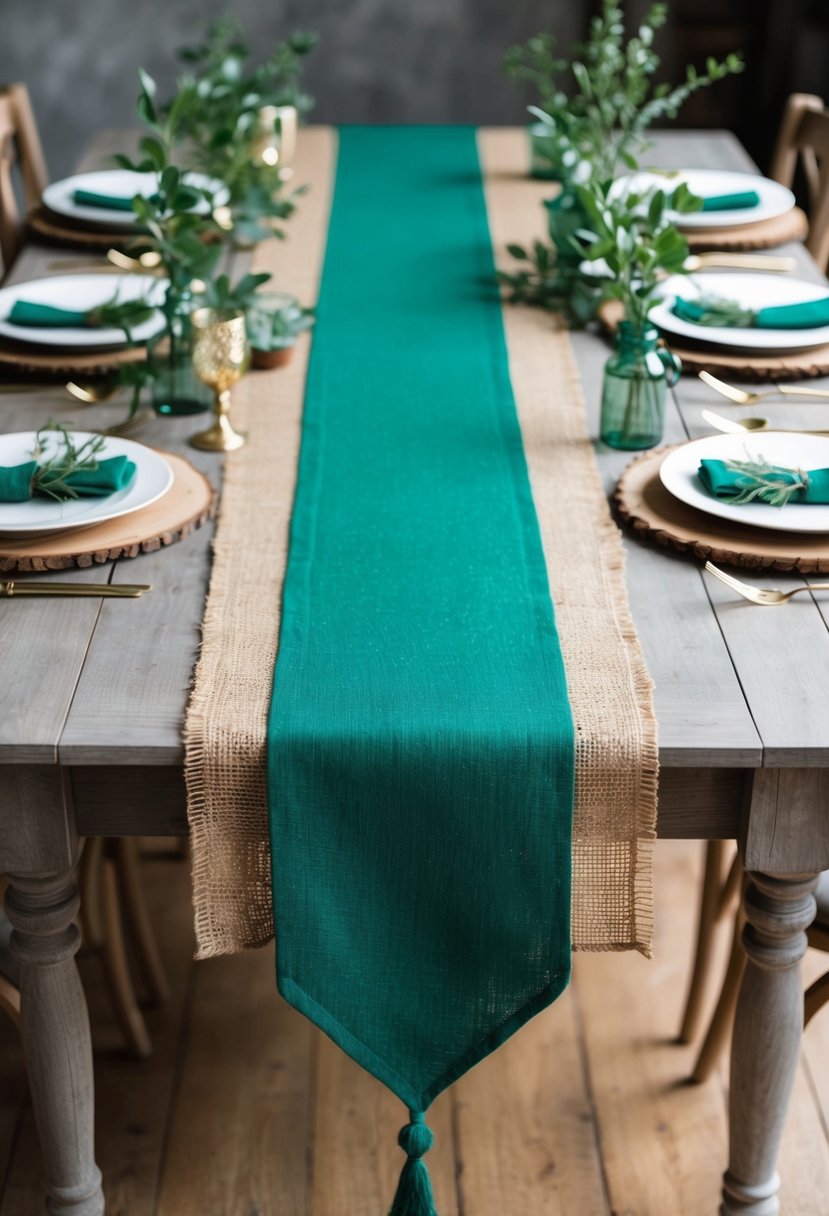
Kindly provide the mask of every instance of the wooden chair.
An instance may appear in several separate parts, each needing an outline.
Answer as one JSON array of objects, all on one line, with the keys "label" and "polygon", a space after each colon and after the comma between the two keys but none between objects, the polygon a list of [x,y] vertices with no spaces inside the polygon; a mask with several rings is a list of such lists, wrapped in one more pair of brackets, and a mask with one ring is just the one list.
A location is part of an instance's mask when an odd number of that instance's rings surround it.
[{"label": "wooden chair", "polygon": [[[744,917],[739,906],[734,916],[730,955],[718,1000],[691,1074],[691,1080],[701,1083],[711,1075],[726,1044],[732,1024],[746,959],[741,940],[744,923]],[[815,894],[817,908],[814,922],[807,931],[808,946],[829,953],[829,870],[821,874]],[[829,1000],[829,970],[812,983],[806,990],[804,998],[804,1026],[808,1024],[815,1015]],[[742,875],[739,860],[736,856],[725,883],[720,886],[720,908],[728,886],[728,899],[732,904],[742,885]],[[691,1031],[681,1041],[690,1041],[699,1019],[699,1008],[696,1004],[689,1019],[687,1004],[682,1029]],[[701,982],[695,990],[693,982],[689,994],[701,1006]],[[705,885],[704,881],[702,903],[705,904]],[[707,898],[712,899],[713,884]],[[735,872],[738,876],[736,882],[732,876]]]},{"label": "wooden chair", "polygon": [[[4,272],[8,271],[18,252],[23,239],[24,213],[38,203],[48,180],[44,156],[27,89],[22,83],[14,83],[0,90],[0,251]],[[19,170],[25,212],[21,214],[15,189],[15,165]]]},{"label": "wooden chair", "polygon": [[790,97],[785,110],[771,167],[770,176],[782,184],[791,188],[799,162],[806,181],[810,229],[806,246],[823,272],[829,267],[829,112],[825,108],[822,99],[814,95],[797,93]]},{"label": "wooden chair", "polygon": [[[81,926],[84,949],[100,952],[116,1018],[122,1031],[128,1052],[135,1058],[146,1058],[151,1052],[152,1046],[133,981],[129,958],[131,953],[151,1007],[162,1006],[169,998],[169,988],[140,882],[138,840],[134,838],[90,838],[85,845],[78,874],[81,897]],[[9,950],[10,927],[0,905],[0,1009],[19,1025],[20,1005],[16,968]]]}]

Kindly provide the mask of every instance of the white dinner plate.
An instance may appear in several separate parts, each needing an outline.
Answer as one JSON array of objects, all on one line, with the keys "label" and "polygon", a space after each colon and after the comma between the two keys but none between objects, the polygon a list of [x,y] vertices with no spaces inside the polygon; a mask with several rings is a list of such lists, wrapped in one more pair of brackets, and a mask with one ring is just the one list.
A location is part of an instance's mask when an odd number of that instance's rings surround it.
[{"label": "white dinner plate", "polygon": [[[132,197],[137,194],[150,198],[158,190],[158,175],[152,172],[143,173],[117,168],[75,175],[50,184],[43,190],[42,201],[50,210],[75,221],[96,225],[105,229],[134,230],[139,224],[134,212],[77,204],[74,199],[75,191],[81,189],[115,196]],[[194,172],[184,174],[185,183],[197,189],[209,190],[213,196],[213,206],[225,206],[229,197],[229,191],[219,180]],[[193,210],[200,214],[207,214],[212,205],[203,197]]]},{"label": "white dinner plate", "polygon": [[765,431],[761,433],[714,435],[681,445],[664,459],[660,468],[660,478],[666,489],[679,500],[707,514],[742,524],[779,531],[806,533],[829,533],[829,505],[790,503],[781,509],[762,503],[749,503],[737,506],[717,499],[706,493],[697,474],[701,459],[740,460],[761,457],[773,464],[790,468],[812,469],[829,467],[829,437]]},{"label": "white dinner plate", "polygon": [[127,345],[124,330],[113,328],[72,328],[24,326],[11,323],[8,318],[17,299],[79,311],[88,311],[116,298],[120,301],[144,299],[157,310],[151,317],[131,329],[133,340],[138,343],[145,342],[164,328],[164,318],[159,308],[163,301],[168,281],[141,274],[110,275],[105,274],[55,276],[0,288],[0,337],[20,342],[53,348],[95,348]]},{"label": "white dinner plate", "polygon": [[728,210],[677,214],[672,217],[678,228],[686,230],[733,227],[775,218],[791,210],[795,205],[796,200],[791,190],[772,180],[756,174],[717,170],[690,169],[662,174],[656,171],[645,171],[618,179],[613,186],[614,193],[632,189],[638,192],[655,188],[672,190],[684,181],[692,192],[702,198],[719,195],[755,191],[761,200],[756,207]]},{"label": "white dinner plate", "polygon": [[717,296],[734,301],[746,308],[757,309],[825,298],[829,292],[828,286],[768,273],[711,273],[677,276],[665,282],[662,300],[650,312],[651,321],[667,333],[715,346],[732,347],[747,351],[789,351],[810,349],[829,343],[829,326],[803,329],[767,329],[698,325],[679,318],[671,312],[676,296],[692,301],[704,295]]},{"label": "white dinner plate", "polygon": [[[136,464],[136,472],[132,483],[124,489],[102,498],[80,498],[61,503],[48,498],[38,498],[22,503],[0,503],[0,535],[18,537],[43,535],[83,528],[128,514],[160,499],[170,488],[173,482],[173,471],[165,459],[157,452],[139,443],[118,437],[107,437],[98,458],[103,459],[124,454]],[[26,432],[0,435],[0,466],[13,466],[31,460],[37,432]],[[58,447],[58,437],[51,433],[44,442],[47,453]],[[89,432],[72,432],[74,440],[81,443],[93,437]]]}]

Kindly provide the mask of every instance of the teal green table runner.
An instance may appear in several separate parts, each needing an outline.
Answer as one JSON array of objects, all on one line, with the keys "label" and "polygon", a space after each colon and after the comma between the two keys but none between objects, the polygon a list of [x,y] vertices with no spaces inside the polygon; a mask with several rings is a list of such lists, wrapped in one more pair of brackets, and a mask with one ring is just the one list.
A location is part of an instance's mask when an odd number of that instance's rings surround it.
[{"label": "teal green table runner", "polygon": [[435,128],[347,128],[341,132],[336,186],[304,407],[303,434],[268,730],[268,776],[278,983],[281,994],[399,1096],[411,1111],[399,1141],[408,1156],[392,1211],[398,1216],[420,1216],[434,1211],[423,1155],[432,1142],[422,1117],[435,1096],[559,995],[569,979],[574,736],[565,676],[511,384],[474,130]]}]

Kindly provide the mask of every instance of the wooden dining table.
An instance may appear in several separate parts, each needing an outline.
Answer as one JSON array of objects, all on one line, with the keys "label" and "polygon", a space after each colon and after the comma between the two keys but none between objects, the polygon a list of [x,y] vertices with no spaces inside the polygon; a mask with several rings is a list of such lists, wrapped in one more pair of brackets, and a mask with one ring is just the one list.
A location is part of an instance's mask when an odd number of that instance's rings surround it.
[{"label": "wooden dining table", "polygon": [[[94,1079],[86,1005],[74,958],[79,945],[75,869],[85,836],[186,835],[182,727],[197,650],[211,561],[211,526],[206,526],[171,548],[70,572],[72,579],[94,584],[151,583],[153,592],[138,600],[0,600],[0,871],[7,874],[6,911],[15,929],[12,948],[22,991],[21,1021],[30,1090],[42,1147],[44,1186],[52,1216],[99,1216],[105,1205],[93,1142]],[[627,582],[632,611],[654,684],[660,739],[659,837],[693,840],[737,839],[749,878],[745,897],[747,965],[735,1025],[730,1102],[730,1138],[722,1199],[725,1216],[765,1216],[778,1211],[776,1158],[803,1030],[800,964],[814,910],[813,890],[819,872],[829,867],[829,598],[804,594],[782,609],[752,606],[703,573],[700,561],[627,538]],[[123,414],[124,404],[84,406],[70,400],[61,385],[36,391],[22,387],[0,394],[2,431],[29,430],[55,416],[88,427],[109,425]],[[648,160],[663,167],[753,168],[737,141],[725,132],[659,134]],[[667,444],[708,433],[701,409],[741,416],[694,377],[684,377],[669,400],[664,439]],[[186,446],[199,418],[155,418],[139,435],[144,443],[186,455],[218,485],[222,459]],[[594,332],[580,332],[572,338],[595,436],[606,342]],[[13,282],[65,271],[88,254],[29,243],[7,277]],[[829,427],[829,405],[791,401],[764,409],[780,425]],[[631,456],[597,444],[596,457],[609,493]],[[798,574],[757,575],[755,583],[787,589],[804,583]],[[824,281],[803,248],[790,247],[801,277]],[[112,136],[94,145],[83,166],[94,167],[113,143]],[[278,395],[279,371],[270,374]]]}]

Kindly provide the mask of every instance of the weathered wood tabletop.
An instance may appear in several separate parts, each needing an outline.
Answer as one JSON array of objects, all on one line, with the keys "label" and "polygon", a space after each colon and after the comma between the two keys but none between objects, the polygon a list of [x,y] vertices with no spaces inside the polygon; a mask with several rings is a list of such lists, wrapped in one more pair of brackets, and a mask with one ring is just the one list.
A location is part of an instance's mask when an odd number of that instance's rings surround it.
[{"label": "weathered wood tabletop", "polygon": [[[104,1210],[91,1133],[91,1068],[84,1002],[72,959],[78,941],[70,923],[77,905],[72,878],[79,838],[86,835],[179,834],[186,832],[181,733],[209,573],[211,528],[206,527],[173,548],[71,574],[90,583],[152,583],[152,593],[138,600],[0,600],[0,786],[2,805],[0,869],[12,875],[7,902],[23,976],[24,1032],[32,1092],[40,1129],[51,1213],[91,1216]],[[798,966],[814,907],[811,892],[816,872],[829,867],[829,630],[829,597],[803,595],[783,609],[752,607],[703,574],[697,561],[628,541],[628,585],[632,611],[655,685],[661,764],[659,835],[700,839],[740,837],[746,869],[759,871],[748,891],[748,966],[739,1012],[732,1089],[732,1143],[722,1211],[762,1216],[776,1211],[774,1161],[799,1044],[801,991]],[[81,406],[57,388],[0,394],[1,430],[28,430],[51,417],[100,427],[120,418],[125,405]],[[752,168],[732,136],[705,132],[661,134],[650,159],[661,166]],[[706,406],[738,418],[741,412],[687,376],[678,383],[668,408],[665,443],[708,433],[700,412]],[[186,447],[200,419],[155,419],[139,436],[144,443],[184,453],[218,484],[222,459]],[[593,432],[597,433],[601,377],[608,346],[595,333],[573,335]],[[10,282],[66,271],[87,254],[53,247],[28,246],[12,270]],[[781,425],[829,427],[829,404],[782,402],[764,403],[762,413]],[[597,458],[609,492],[631,455],[599,447]],[[804,250],[792,248],[802,277],[823,281]],[[752,580],[788,589],[804,580],[777,574]],[[103,143],[85,164],[99,161]]]}]

